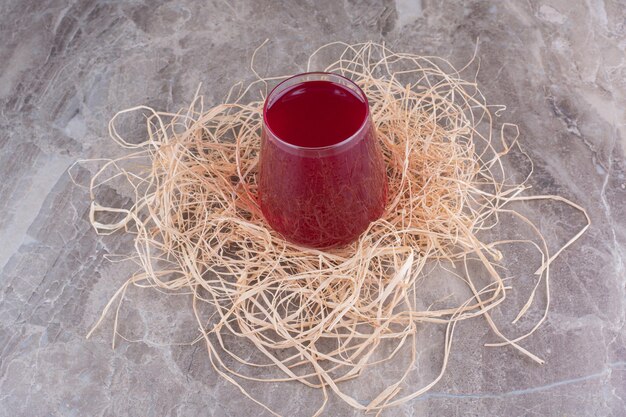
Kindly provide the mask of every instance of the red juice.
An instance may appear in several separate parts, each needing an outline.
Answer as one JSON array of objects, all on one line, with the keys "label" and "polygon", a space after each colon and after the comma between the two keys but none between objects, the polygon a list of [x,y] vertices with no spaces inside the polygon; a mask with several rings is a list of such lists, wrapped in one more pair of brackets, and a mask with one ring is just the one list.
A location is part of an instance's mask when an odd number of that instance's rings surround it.
[{"label": "red juice", "polygon": [[383,212],[386,200],[387,180],[382,156],[369,115],[367,100],[361,90],[350,81],[334,74],[312,73],[294,77],[282,83],[269,95],[265,105],[259,168],[259,204],[268,223],[288,240],[306,246],[322,248],[347,244],[354,240]]},{"label": "red juice", "polygon": [[326,81],[309,81],[297,84],[285,91],[267,108],[266,115],[270,128],[276,136],[289,143],[301,147],[316,148],[335,145],[348,138],[358,130],[366,118],[367,106],[354,92],[341,85]]}]

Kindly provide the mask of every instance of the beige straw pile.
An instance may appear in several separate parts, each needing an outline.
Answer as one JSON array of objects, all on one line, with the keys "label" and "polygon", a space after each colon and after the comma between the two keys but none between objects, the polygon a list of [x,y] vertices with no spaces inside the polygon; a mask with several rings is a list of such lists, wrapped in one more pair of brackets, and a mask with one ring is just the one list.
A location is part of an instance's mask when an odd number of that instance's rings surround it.
[{"label": "beige straw pile", "polygon": [[[558,196],[524,196],[527,185],[512,182],[501,159],[516,145],[518,129],[510,123],[496,126],[490,108],[474,82],[464,80],[446,60],[389,51],[385,46],[369,42],[355,45],[336,43],[323,46],[310,57],[308,69],[334,72],[353,79],[368,96],[377,133],[383,149],[389,178],[389,203],[383,216],[349,247],[324,251],[303,248],[287,242],[266,225],[256,201],[256,177],[263,98],[280,77],[261,79],[246,88],[234,86],[225,103],[205,110],[202,98],[197,95],[189,109],[176,115],[141,106],[119,112],[110,122],[111,138],[130,152],[124,158],[108,161],[92,179],[90,220],[98,233],[132,233],[141,269],[118,290],[94,328],[131,285],[192,294],[194,314],[215,370],[252,398],[240,385],[243,380],[296,381],[322,390],[324,400],[315,415],[321,414],[331,391],[356,409],[376,412],[405,402],[429,390],[443,375],[451,349],[455,322],[482,315],[502,342],[490,345],[509,345],[541,364],[542,360],[518,344],[544,321],[548,312],[550,262],[585,231],[588,225],[553,255],[534,223],[509,206],[514,202],[545,199],[566,203],[586,214],[582,208]],[[501,245],[517,241],[484,241],[479,238],[498,226],[500,213],[512,215],[528,225],[537,238],[523,242],[542,254],[540,269],[527,271],[537,285],[516,321],[533,305],[535,292],[543,285],[548,297],[543,315],[526,335],[511,340],[499,331],[488,312],[504,300],[508,289],[501,275]],[[455,275],[471,290],[472,297],[452,307],[440,309],[420,308],[420,281],[427,269],[445,263],[456,265]],[[364,375],[370,366],[386,361],[405,371],[398,380],[363,403],[345,390],[343,382]],[[440,373],[429,384],[416,388],[405,383],[416,363],[417,345],[442,343],[443,359]],[[133,187],[134,200],[131,208],[111,207],[96,198],[98,186],[122,178]],[[146,140],[136,145],[125,140],[116,127],[121,116],[128,113],[146,114]],[[248,340],[265,360],[252,363],[231,349],[232,334]],[[445,326],[445,340],[416,340],[417,328],[425,322]],[[484,271],[480,281],[469,275],[468,260],[479,261]],[[324,68],[311,63],[330,58],[335,61]],[[386,356],[378,348],[384,343]]]}]

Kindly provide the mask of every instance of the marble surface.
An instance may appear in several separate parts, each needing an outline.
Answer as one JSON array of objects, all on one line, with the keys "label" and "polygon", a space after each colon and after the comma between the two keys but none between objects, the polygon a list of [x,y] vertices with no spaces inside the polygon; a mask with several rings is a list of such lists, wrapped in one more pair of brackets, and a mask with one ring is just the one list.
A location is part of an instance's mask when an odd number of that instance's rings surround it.
[{"label": "marble surface", "polygon": [[[135,342],[122,341],[111,350],[112,317],[108,317],[90,340],[84,338],[110,297],[134,268],[128,264],[107,262],[105,255],[131,251],[131,242],[123,235],[97,237],[88,222],[88,194],[72,183],[66,171],[75,159],[122,155],[107,138],[107,120],[118,110],[140,103],[175,111],[189,101],[200,82],[208,104],[218,102],[233,82],[253,79],[247,65],[254,49],[267,37],[271,42],[258,57],[263,74],[301,72],[307,55],[327,41],[383,41],[396,50],[443,56],[460,67],[470,59],[476,46],[481,68],[477,81],[490,102],[508,106],[503,118],[520,126],[520,143],[534,161],[533,193],[556,193],[577,201],[588,210],[594,224],[582,238],[554,264],[550,318],[523,346],[547,360],[539,367],[509,348],[486,348],[483,343],[496,340],[483,319],[462,322],[457,329],[448,372],[429,394],[381,414],[385,416],[564,416],[626,416],[626,171],[626,5],[623,0],[537,0],[473,1],[395,0],[247,1],[239,0],[121,1],[3,0],[0,4],[0,372],[0,416],[268,416],[215,373],[202,346],[169,346],[167,342],[191,340],[195,330],[188,299],[132,290],[120,313],[120,331]],[[524,268],[530,255],[512,250],[507,261],[516,288],[495,318],[509,335],[521,334],[539,317],[544,295],[521,326],[508,325],[528,295],[534,279]],[[249,389],[284,415],[309,416],[319,404],[320,394],[296,384],[248,385]],[[564,242],[583,223],[580,215],[560,205],[537,203],[519,208],[537,221],[552,247]],[[420,341],[420,366],[414,388],[434,374],[441,362],[439,330]],[[351,416],[363,415],[331,396],[325,415]],[[106,198],[121,205],[128,201],[123,192],[111,187]],[[511,157],[507,163],[514,173],[527,170],[522,158]],[[362,387],[385,381],[391,370],[370,377]],[[77,170],[77,182],[86,181],[94,165]]]}]

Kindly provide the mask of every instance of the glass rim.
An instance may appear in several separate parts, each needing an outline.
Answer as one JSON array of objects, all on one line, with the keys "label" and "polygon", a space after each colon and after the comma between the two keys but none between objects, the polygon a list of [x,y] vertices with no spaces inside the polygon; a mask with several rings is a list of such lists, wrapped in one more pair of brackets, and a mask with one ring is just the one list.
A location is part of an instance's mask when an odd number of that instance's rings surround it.
[{"label": "glass rim", "polygon": [[[316,71],[311,71],[297,74],[284,79],[271,90],[264,102],[262,115],[263,121],[263,127],[268,130],[272,137],[281,144],[293,150],[304,152],[316,152],[334,150],[351,142],[356,138],[361,136],[362,131],[367,128],[370,118],[369,102],[367,96],[359,86],[352,80],[342,75],[330,72]],[[298,78],[306,77],[307,76],[324,76],[335,77],[348,83],[363,101],[366,109],[365,114],[361,123],[357,129],[351,135],[339,142],[329,145],[321,147],[310,147],[295,145],[288,142],[275,133],[267,119],[267,110],[268,104],[273,96],[281,92],[286,89],[285,84]],[[318,80],[321,81],[327,81],[332,82],[332,80]]]}]

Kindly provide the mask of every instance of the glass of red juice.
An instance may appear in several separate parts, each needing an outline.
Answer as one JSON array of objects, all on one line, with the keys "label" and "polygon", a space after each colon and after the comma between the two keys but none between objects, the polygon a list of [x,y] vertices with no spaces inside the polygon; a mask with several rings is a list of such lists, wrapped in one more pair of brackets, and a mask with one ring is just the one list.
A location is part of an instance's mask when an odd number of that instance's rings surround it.
[{"label": "glass of red juice", "polygon": [[262,212],[270,226],[288,240],[299,245],[316,248],[326,248],[345,245],[355,240],[372,222],[380,217],[385,207],[387,192],[387,179],[385,166],[370,115],[367,97],[357,85],[347,78],[331,73],[306,73],[294,76],[282,82],[271,91],[264,104],[258,183],[258,198]]}]

